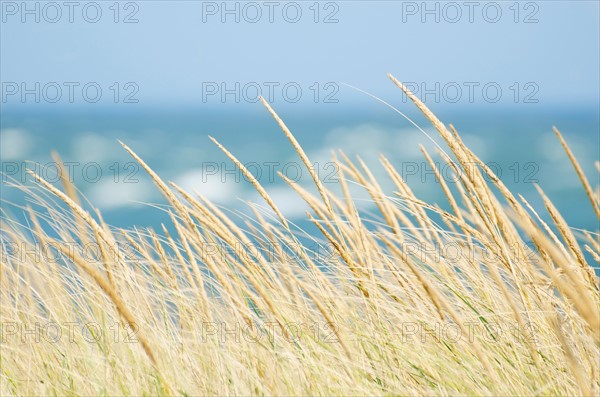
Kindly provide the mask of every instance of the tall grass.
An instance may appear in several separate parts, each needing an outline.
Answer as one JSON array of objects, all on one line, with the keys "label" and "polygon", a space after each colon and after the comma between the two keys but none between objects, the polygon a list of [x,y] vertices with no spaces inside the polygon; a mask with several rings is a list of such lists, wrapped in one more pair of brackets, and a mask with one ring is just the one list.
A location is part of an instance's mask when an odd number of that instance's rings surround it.
[{"label": "tall grass", "polygon": [[[450,187],[442,177],[431,154],[421,148],[447,198],[449,211],[417,198],[391,162],[381,155],[381,164],[396,188],[386,192],[367,165],[338,152],[333,158],[339,170],[339,182],[335,187],[323,185],[304,151],[274,110],[263,101],[309,170],[316,189],[311,191],[280,175],[311,209],[307,215],[318,233],[304,233],[281,213],[268,193],[236,157],[212,139],[244,173],[271,209],[253,205],[254,217],[232,217],[204,197],[162,180],[130,147],[123,146],[148,173],[169,204],[170,224],[159,231],[115,229],[104,222],[99,212],[87,212],[67,177],[60,188],[35,175],[37,187],[21,186],[44,211],[29,210],[26,226],[3,214],[2,219],[2,255],[0,265],[2,332],[0,386],[1,395],[592,395],[599,395],[600,326],[598,278],[589,262],[600,258],[598,231],[572,230],[541,188],[537,188],[546,208],[534,209],[525,198],[512,193],[463,142],[453,127],[448,128],[393,76],[389,76],[431,122],[448,147],[437,153],[455,173],[459,183]],[[559,131],[555,130],[587,193],[590,216],[599,215],[599,195],[591,187]],[[369,194],[378,211],[377,215],[359,210],[350,187],[357,184]]]}]

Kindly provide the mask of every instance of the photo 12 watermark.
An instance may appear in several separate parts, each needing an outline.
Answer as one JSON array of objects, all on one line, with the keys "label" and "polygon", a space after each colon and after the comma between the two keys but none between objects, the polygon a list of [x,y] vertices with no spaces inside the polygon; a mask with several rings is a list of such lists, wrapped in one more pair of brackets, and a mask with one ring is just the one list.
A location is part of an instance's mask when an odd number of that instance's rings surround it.
[{"label": "photo 12 watermark", "polygon": [[485,2],[477,1],[465,1],[461,2],[451,1],[401,1],[401,23],[415,22],[420,23],[445,23],[449,24],[466,23],[472,24],[479,23],[495,24],[506,21],[518,24],[539,24],[540,2],[524,1],[502,1],[498,2],[490,1]]},{"label": "photo 12 watermark", "polygon": [[60,82],[54,81],[2,81],[1,86],[1,92],[0,96],[2,104],[18,103],[27,104],[40,103],[53,104],[57,103],[68,104],[85,103],[89,104],[104,103],[136,104],[140,102],[138,95],[140,88],[136,82],[119,82],[101,83],[93,81],[64,81]]},{"label": "photo 12 watermark", "polygon": [[[524,343],[535,341],[540,327],[532,322],[521,324],[511,321],[496,322],[490,321],[483,323],[479,321],[473,320],[460,323],[444,322],[427,323],[420,321],[404,321],[399,324],[395,324],[391,333],[393,339],[404,344],[426,344],[440,342],[447,344],[472,343],[476,340],[481,340],[487,343],[494,343],[507,342],[515,340]],[[384,337],[387,336],[380,331],[370,337]]]},{"label": "photo 12 watermark", "polygon": [[[503,83],[492,81],[447,81],[413,82],[409,81],[403,83],[409,90],[420,98],[423,103],[445,103],[449,104],[462,103],[466,104],[481,103],[492,104],[502,102],[510,102],[518,104],[536,104],[540,102],[539,95],[540,91],[540,87],[538,83],[533,81]],[[411,101],[406,94],[402,92],[402,102],[407,103]]]},{"label": "photo 12 watermark", "polygon": [[67,23],[72,24],[77,23],[96,24],[106,21],[114,23],[133,24],[139,23],[140,7],[141,2],[123,1],[100,1],[96,2],[64,1],[2,1],[0,4],[1,20],[3,24],[25,23],[44,23],[48,24]]},{"label": "photo 12 watermark", "polygon": [[2,183],[15,182],[23,184],[36,181],[35,177],[30,173],[32,172],[43,179],[50,183],[57,183],[63,180],[73,183],[82,181],[88,183],[96,183],[103,179],[109,179],[116,183],[125,183],[130,184],[139,182],[139,178],[140,164],[134,161],[118,162],[113,162],[104,166],[97,162],[64,161],[60,163],[53,161],[46,162],[2,161],[0,164],[0,179]]},{"label": "photo 12 watermark", "polygon": [[334,24],[339,22],[340,8],[340,3],[331,1],[301,1],[297,2],[291,1],[266,1],[262,2],[248,1],[204,1],[201,5],[201,23],[244,23],[249,24],[266,23],[271,24],[278,23],[295,24],[305,21],[313,23]]},{"label": "photo 12 watermark", "polygon": [[47,343],[51,344],[66,343],[77,343],[81,341],[92,344],[96,344],[100,342],[127,343],[138,343],[137,333],[140,327],[136,324],[125,324],[120,322],[100,323],[91,321],[83,323],[77,322],[38,321],[31,323],[11,321],[2,321],[0,324],[0,343],[5,344],[18,345]]},{"label": "photo 12 watermark", "polygon": [[297,103],[301,101],[307,101],[316,103],[331,104],[336,104],[340,102],[339,95],[340,87],[338,83],[329,81],[324,82],[314,81],[308,84],[291,81],[280,82],[276,81],[262,82],[250,81],[252,82],[228,81],[206,81],[201,83],[201,97],[202,103],[255,103],[259,101],[261,96],[270,103]]},{"label": "photo 12 watermark", "polygon": [[[407,183],[412,182],[416,182],[424,184],[431,183],[440,183],[440,177],[446,184],[456,184],[467,178],[469,173],[476,172],[482,167],[479,163],[473,162],[460,164],[434,161],[435,170],[427,161],[403,161],[398,167],[401,176]],[[502,164],[494,161],[489,161],[483,163],[496,177],[506,182],[528,184],[539,183],[537,176],[540,170],[540,166],[538,162],[513,162],[507,165]],[[486,172],[482,172],[483,178],[488,182],[493,182],[493,180]]]}]

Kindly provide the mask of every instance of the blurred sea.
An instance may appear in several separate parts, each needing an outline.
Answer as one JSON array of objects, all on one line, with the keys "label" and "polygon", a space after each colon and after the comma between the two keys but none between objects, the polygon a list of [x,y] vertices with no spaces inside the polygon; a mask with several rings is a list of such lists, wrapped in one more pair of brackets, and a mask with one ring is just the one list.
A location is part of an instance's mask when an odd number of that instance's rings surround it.
[{"label": "blurred sea", "polygon": [[[174,181],[190,191],[195,190],[231,210],[243,210],[246,199],[264,206],[263,201],[228,159],[207,137],[212,135],[249,167],[289,217],[301,219],[307,208],[275,174],[279,171],[308,186],[311,178],[288,141],[265,109],[257,105],[256,109],[235,113],[222,110],[174,109],[139,109],[127,111],[108,109],[18,110],[3,111],[1,124],[2,208],[16,215],[21,211],[8,203],[26,204],[23,194],[6,184],[16,179],[31,184],[31,178],[24,173],[25,167],[32,168],[51,181],[55,173],[50,154],[55,149],[72,170],[75,183],[93,206],[99,208],[108,223],[120,227],[147,226],[158,227],[169,219],[159,207],[167,204],[145,173],[118,144],[118,139],[130,146],[164,179]],[[600,183],[593,163],[599,159],[600,130],[598,109],[509,109],[500,110],[437,111],[438,118],[456,127],[466,143],[496,171],[508,186],[525,197],[543,213],[543,205],[533,185],[539,183],[573,227],[598,230],[598,222],[573,169],[552,131],[553,124],[561,130],[594,187]],[[419,150],[421,143],[440,161],[432,141],[402,116],[384,107],[348,111],[328,110],[279,113],[306,151],[328,187],[334,185],[338,171],[329,163],[331,150],[342,149],[350,156],[360,155],[371,168],[388,194],[394,193],[377,158],[380,152],[391,159],[420,198],[446,205],[440,188]],[[411,111],[409,115],[424,131],[441,144],[441,140],[424,117]],[[356,196],[365,210],[372,208],[365,195],[356,188]],[[442,172],[451,186],[456,180],[441,162]]]}]

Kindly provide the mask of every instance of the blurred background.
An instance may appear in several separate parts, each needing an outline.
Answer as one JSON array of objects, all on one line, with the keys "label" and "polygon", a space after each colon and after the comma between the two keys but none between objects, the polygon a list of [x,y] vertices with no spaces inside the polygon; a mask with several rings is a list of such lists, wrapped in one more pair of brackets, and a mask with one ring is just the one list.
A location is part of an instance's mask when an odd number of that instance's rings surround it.
[{"label": "blurred background", "polygon": [[[280,171],[292,179],[310,184],[309,175],[280,129],[257,98],[261,94],[281,116],[307,152],[326,184],[335,185],[337,171],[329,161],[333,149],[342,149],[349,155],[359,155],[383,178],[377,154],[386,153],[421,199],[443,203],[442,191],[420,153],[419,143],[434,152],[436,147],[426,134],[440,142],[427,121],[385,75],[389,72],[412,89],[445,123],[452,123],[475,152],[512,188],[538,206],[542,203],[533,186],[538,182],[574,227],[597,230],[598,223],[569,162],[551,128],[559,127],[595,187],[599,181],[593,163],[599,159],[599,12],[598,1],[498,1],[494,2],[396,1],[216,1],[107,1],[87,2],[1,1],[0,61],[1,99],[0,151],[2,167],[2,207],[27,201],[9,182],[31,182],[24,169],[29,168],[56,182],[51,150],[60,153],[79,189],[113,226],[158,226],[168,218],[158,207],[166,204],[143,170],[124,152],[117,139],[129,145],[163,178],[200,193],[231,210],[244,211],[243,200],[264,204],[242,175],[207,137],[212,135],[248,166],[290,218],[303,218],[306,208],[275,174]],[[440,165],[449,185],[456,181],[447,167]],[[372,205],[361,195],[366,210]]]}]

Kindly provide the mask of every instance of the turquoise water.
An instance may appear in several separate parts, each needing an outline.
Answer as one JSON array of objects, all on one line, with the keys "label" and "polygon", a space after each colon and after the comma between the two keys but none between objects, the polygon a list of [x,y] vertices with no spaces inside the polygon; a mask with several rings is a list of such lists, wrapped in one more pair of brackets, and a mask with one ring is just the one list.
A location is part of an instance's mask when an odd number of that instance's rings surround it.
[{"label": "turquoise water", "polygon": [[[24,172],[26,159],[37,163],[27,165],[51,180],[54,174],[49,151],[55,150],[70,164],[76,184],[93,205],[102,211],[106,221],[116,226],[129,227],[134,225],[158,227],[169,218],[154,206],[165,204],[143,170],[139,168],[120,146],[117,138],[129,145],[164,179],[175,181],[189,190],[196,190],[232,210],[244,208],[243,199],[265,205],[249,184],[213,143],[208,139],[208,135],[214,136],[254,172],[286,214],[295,219],[302,219],[305,208],[274,174],[279,171],[302,183],[310,184],[309,175],[278,126],[265,110],[259,107],[255,110],[236,113],[217,110],[182,109],[178,110],[142,109],[132,111],[98,110],[69,110],[3,111],[1,129],[3,182],[12,178],[31,183]],[[454,124],[468,145],[500,174],[505,183],[540,209],[542,204],[534,188],[534,183],[541,185],[573,227],[598,230],[598,223],[573,170],[551,130],[554,124],[562,131],[594,186],[598,185],[598,175],[593,165],[598,159],[598,139],[600,129],[597,110],[555,109],[536,110],[532,111],[503,109],[437,112],[444,122]],[[419,144],[424,144],[433,154],[434,144],[421,132],[401,116],[385,108],[374,107],[366,109],[304,111],[281,115],[313,161],[326,185],[334,187],[338,171],[328,162],[331,149],[342,148],[349,155],[360,154],[377,176],[385,176],[377,158],[379,152],[385,153],[403,174],[418,195],[424,200],[444,203],[441,191],[419,151]],[[3,183],[2,190],[3,208],[9,207],[6,201],[24,204],[24,198],[19,192]],[[422,116],[410,110],[410,117],[439,143],[436,133]],[[370,208],[365,196],[356,192],[366,211]],[[443,166],[448,183],[452,184],[454,179]],[[391,185],[383,183],[389,194],[393,192]]]}]

